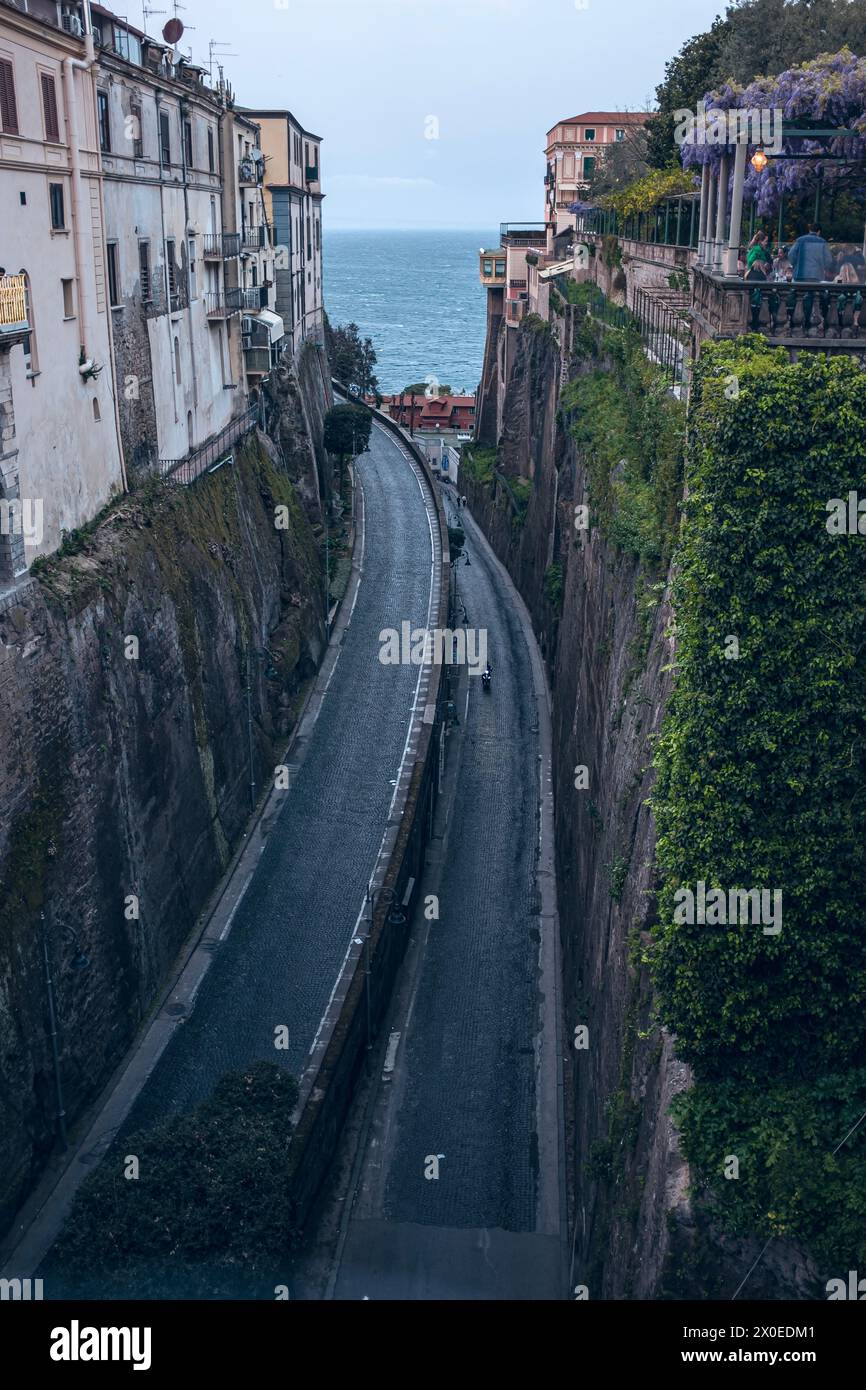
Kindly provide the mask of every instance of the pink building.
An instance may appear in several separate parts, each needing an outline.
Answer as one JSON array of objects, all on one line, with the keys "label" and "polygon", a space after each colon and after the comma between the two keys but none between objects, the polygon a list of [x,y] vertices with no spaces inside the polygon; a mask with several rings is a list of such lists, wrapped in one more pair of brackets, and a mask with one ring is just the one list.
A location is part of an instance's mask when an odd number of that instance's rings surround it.
[{"label": "pink building", "polygon": [[609,147],[624,140],[636,127],[644,125],[648,117],[646,113],[622,111],[586,112],[557,124],[548,132],[545,153],[547,159],[545,215],[555,234],[574,227],[575,219],[569,208],[586,190],[597,162]]}]

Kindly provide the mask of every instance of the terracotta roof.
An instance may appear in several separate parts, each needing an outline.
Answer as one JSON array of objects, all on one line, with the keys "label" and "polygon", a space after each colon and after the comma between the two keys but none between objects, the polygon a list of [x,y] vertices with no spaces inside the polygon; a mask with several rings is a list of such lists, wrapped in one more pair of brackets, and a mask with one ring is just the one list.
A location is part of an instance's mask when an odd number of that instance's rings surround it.
[{"label": "terracotta roof", "polygon": [[592,122],[611,124],[622,124],[642,122],[647,120],[650,113],[627,111],[595,111],[582,113],[572,118],[567,118],[557,121],[552,129],[564,124],[580,124]]}]

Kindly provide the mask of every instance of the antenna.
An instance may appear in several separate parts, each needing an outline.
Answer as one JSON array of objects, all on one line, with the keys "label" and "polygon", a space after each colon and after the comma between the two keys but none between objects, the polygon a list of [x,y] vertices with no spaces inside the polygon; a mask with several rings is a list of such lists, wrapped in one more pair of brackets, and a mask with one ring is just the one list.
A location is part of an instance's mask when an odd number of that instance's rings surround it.
[{"label": "antenna", "polygon": [[142,11],[143,21],[142,26],[145,33],[147,33],[149,20],[152,15],[161,15],[167,12],[161,9],[156,9],[147,4],[147,0],[143,0],[142,7]]},{"label": "antenna", "polygon": [[[230,48],[230,43],[211,40],[208,45],[209,57],[209,74],[212,81],[213,79],[213,73],[214,63],[216,55],[215,51],[218,49]],[[223,53],[219,55],[219,59],[238,56],[237,53]],[[221,62],[216,65],[222,78],[222,66]]]}]

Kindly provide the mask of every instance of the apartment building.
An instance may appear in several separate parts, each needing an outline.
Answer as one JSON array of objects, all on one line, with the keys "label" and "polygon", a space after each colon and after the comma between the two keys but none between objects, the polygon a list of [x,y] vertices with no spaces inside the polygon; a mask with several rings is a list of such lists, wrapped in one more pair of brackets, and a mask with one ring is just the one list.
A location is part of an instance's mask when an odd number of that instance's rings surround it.
[{"label": "apartment building", "polygon": [[56,549],[64,534],[90,519],[125,485],[111,363],[111,324],[93,48],[71,7],[46,0],[30,0],[26,9],[0,0],[0,451],[0,589],[22,574],[37,556]]},{"label": "apartment building", "polygon": [[231,93],[226,92],[227,110],[221,127],[222,139],[224,250],[231,253],[225,261],[228,292],[236,290],[240,316],[240,332],[231,334],[235,375],[244,378],[247,392],[254,390],[272,369],[287,346],[285,323],[276,311],[275,263],[276,259],[275,241],[264,189],[264,156],[262,152],[260,126],[233,107]]},{"label": "apartment building", "polygon": [[273,227],[276,247],[276,313],[282,318],[293,355],[297,354],[303,342],[323,343],[322,202],[320,167],[321,138],[305,130],[289,111],[243,109],[242,114],[260,126],[264,161],[264,183],[269,219]]},{"label": "apartment building", "polygon": [[96,90],[98,133],[104,183],[107,283],[124,451],[129,469],[141,471],[159,460],[180,459],[221,430],[244,407],[237,284],[227,277],[227,264],[240,258],[240,244],[223,236],[223,183],[220,165],[221,124],[225,115],[221,97],[204,83],[204,72],[98,4],[92,5],[92,18],[97,58]]},{"label": "apartment building", "polygon": [[570,210],[572,204],[587,191],[589,181],[599,161],[613,145],[624,142],[635,129],[645,124],[648,118],[646,113],[619,111],[589,111],[558,123],[547,134],[545,153],[547,164],[545,179],[545,219],[552,227],[555,236],[575,226],[575,216]]}]

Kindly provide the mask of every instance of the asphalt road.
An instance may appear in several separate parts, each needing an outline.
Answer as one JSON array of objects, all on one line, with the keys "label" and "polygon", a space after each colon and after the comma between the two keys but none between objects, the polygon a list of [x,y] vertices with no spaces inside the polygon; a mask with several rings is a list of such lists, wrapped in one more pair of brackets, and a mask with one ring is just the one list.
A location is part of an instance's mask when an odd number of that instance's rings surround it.
[{"label": "asphalt road", "polygon": [[[306,754],[274,824],[228,935],[201,985],[192,1013],[176,1032],[127,1118],[123,1133],[144,1128],[205,1098],[220,1075],[260,1059],[275,1061],[299,1076],[325,1009],[359,913],[380,846],[410,725],[419,668],[381,664],[379,635],[382,628],[427,625],[432,569],[430,528],[419,480],[389,435],[376,426],[369,451],[357,461],[364,497],[365,529],[363,571],[354,611]],[[287,1050],[274,1049],[275,1027],[286,1024],[291,1044]]]},{"label": "asphalt road", "polygon": [[[380,1083],[335,1291],[336,1298],[555,1298],[563,1296],[558,1155],[559,1117],[549,1100],[540,1105],[541,1067],[556,1071],[555,1004],[542,979],[539,871],[540,761],[538,692],[525,628],[518,614],[514,593],[480,538],[467,544],[471,564],[458,567],[458,582],[471,626],[486,629],[493,680],[488,694],[478,678],[464,677],[457,710],[464,724],[454,798],[438,884],[440,920],[415,926],[423,940],[390,1020],[390,1045]],[[430,1156],[439,1156],[438,1177],[426,1177]]]}]

